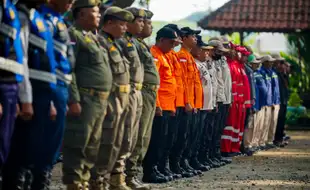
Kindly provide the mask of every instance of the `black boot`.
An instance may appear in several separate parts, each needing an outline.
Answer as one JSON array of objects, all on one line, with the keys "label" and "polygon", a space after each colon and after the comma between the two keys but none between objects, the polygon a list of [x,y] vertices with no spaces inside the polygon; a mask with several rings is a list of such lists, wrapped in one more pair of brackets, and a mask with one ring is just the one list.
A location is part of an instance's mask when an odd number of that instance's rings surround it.
[{"label": "black boot", "polygon": [[175,173],[171,171],[170,162],[169,164],[169,159],[167,159],[166,164],[166,168],[165,166],[166,171],[172,175],[174,179],[178,179],[182,178],[182,175],[180,174]]},{"label": "black boot", "polygon": [[32,190],[49,190],[49,188],[51,181],[52,174],[51,171],[43,171],[39,172],[33,172],[33,179],[31,187]]},{"label": "black boot", "polygon": [[200,170],[196,170],[192,168],[189,164],[188,160],[186,159],[182,159],[181,164],[181,166],[184,170],[185,168],[185,171],[193,173],[195,175],[202,175],[202,172]]},{"label": "black boot", "polygon": [[[26,179],[26,173],[29,171],[26,169],[18,169],[13,167],[9,169],[10,168],[5,167],[2,174],[2,189],[5,190],[25,190],[29,190],[31,189],[29,185],[25,186],[27,184],[31,184],[31,179],[31,178]],[[27,181],[25,180],[30,180],[30,181],[25,182]]]},{"label": "black boot", "polygon": [[166,183],[170,180],[169,179],[162,175],[159,175],[157,172],[157,168],[156,170],[154,166],[151,170],[152,171],[145,171],[144,169],[144,174],[142,180],[143,182],[148,183]]},{"label": "black boot", "polygon": [[197,158],[192,158],[190,164],[190,166],[194,168],[195,170],[199,170],[204,171],[202,172],[209,171],[211,168],[208,166],[206,166],[200,163]]},{"label": "black boot", "polygon": [[172,181],[173,179],[173,177],[171,176],[167,176],[162,173],[158,170],[158,166],[156,166],[154,167],[155,173],[157,173],[158,176],[166,178],[168,181]]},{"label": "black boot", "polygon": [[181,177],[186,178],[195,176],[193,175],[195,174],[188,172],[187,172],[183,169],[180,167],[180,165],[179,161],[173,161],[172,163],[171,161],[171,165],[170,168],[173,173],[181,175]]},{"label": "black boot", "polygon": [[220,167],[226,165],[226,163],[220,160],[222,159],[218,158],[214,157],[216,158],[212,159],[219,163]]},{"label": "black boot", "polygon": [[219,168],[220,167],[220,163],[219,163],[214,159],[213,158],[208,160],[211,164],[213,168]]},{"label": "black boot", "polygon": [[169,161],[167,160],[165,161],[160,164],[159,163],[158,170],[159,172],[170,179],[172,178],[172,180],[175,179],[172,173],[171,171],[170,173],[169,165]]}]

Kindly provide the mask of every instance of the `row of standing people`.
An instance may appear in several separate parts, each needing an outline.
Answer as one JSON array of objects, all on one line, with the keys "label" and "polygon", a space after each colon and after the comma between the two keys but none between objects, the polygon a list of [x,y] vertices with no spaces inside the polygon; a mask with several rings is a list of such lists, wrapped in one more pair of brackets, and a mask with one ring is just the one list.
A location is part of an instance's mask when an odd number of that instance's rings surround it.
[{"label": "row of standing people", "polygon": [[[2,143],[1,156],[1,165],[3,180],[2,189],[49,189],[52,169],[59,155],[59,149],[64,135],[63,150],[63,183],[70,189],[150,189],[148,185],[141,183],[137,177],[139,161],[143,160],[144,182],[164,182],[174,178],[189,177],[210,169],[232,161],[221,157],[221,137],[233,94],[234,84],[229,73],[231,69],[222,55],[228,52],[220,40],[215,39],[206,44],[198,37],[199,32],[186,27],[180,30],[174,25],[169,25],[158,31],[156,45],[149,49],[143,40],[152,34],[151,19],[153,15],[150,11],[134,8],[123,8],[111,7],[104,11],[101,19],[99,4],[96,0],[59,1],[50,0],[46,5],[39,1],[19,1],[15,6],[10,0],[5,0],[1,8],[1,36],[4,47],[1,51],[1,103],[2,107],[1,130]],[[68,30],[61,15],[72,7],[73,25]],[[183,47],[179,53],[171,50],[181,43]],[[208,53],[212,58],[205,68]]]},{"label": "row of standing people", "polygon": [[[156,43],[151,49],[161,79],[156,104],[156,114],[154,118],[150,145],[143,163],[143,182],[160,183],[183,177],[190,177],[201,174],[205,171],[231,163],[231,158],[235,156],[244,155],[250,156],[258,150],[264,150],[278,146],[283,147],[286,140],[284,132],[284,125],[288,96],[287,63],[279,54],[260,56],[253,54],[251,48],[233,44],[225,37],[213,37],[206,44],[199,35],[201,31],[185,27],[180,29],[174,24],[168,24],[157,32]],[[176,46],[182,46],[178,52],[174,50]]]}]

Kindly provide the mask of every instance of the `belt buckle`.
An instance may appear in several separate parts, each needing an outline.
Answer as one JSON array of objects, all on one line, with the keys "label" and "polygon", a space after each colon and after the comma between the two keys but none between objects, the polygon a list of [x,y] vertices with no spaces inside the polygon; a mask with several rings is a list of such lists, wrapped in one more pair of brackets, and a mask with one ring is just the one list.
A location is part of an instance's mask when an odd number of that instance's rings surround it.
[{"label": "belt buckle", "polygon": [[106,100],[108,98],[109,94],[108,92],[99,92],[98,94],[101,99]]},{"label": "belt buckle", "polygon": [[128,93],[130,90],[130,86],[128,85],[119,85],[119,92],[122,93]]},{"label": "belt buckle", "polygon": [[94,89],[90,89],[88,90],[90,95],[93,96],[95,95],[95,90]]},{"label": "belt buckle", "polygon": [[136,90],[141,90],[143,86],[142,83],[137,83],[135,84]]}]

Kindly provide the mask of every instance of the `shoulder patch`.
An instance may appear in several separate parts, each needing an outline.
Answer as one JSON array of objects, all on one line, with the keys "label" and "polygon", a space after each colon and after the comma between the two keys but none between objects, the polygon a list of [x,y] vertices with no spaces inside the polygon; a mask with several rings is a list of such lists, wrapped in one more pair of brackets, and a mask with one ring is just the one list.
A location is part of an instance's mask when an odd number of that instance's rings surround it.
[{"label": "shoulder patch", "polygon": [[132,43],[128,42],[127,45],[127,47],[132,47]]},{"label": "shoulder patch", "polygon": [[13,9],[11,8],[10,7],[9,12],[10,17],[12,20],[15,19],[15,13]]},{"label": "shoulder patch", "polygon": [[45,31],[45,27],[43,21],[40,19],[36,19],[36,24],[38,28],[38,29],[40,32],[44,32]]},{"label": "shoulder patch", "polygon": [[86,43],[92,43],[94,41],[92,39],[87,36],[84,37],[86,38],[84,38]]},{"label": "shoulder patch", "polygon": [[112,48],[109,49],[110,52],[116,51],[117,50],[115,46],[114,45],[110,47]]},{"label": "shoulder patch", "polygon": [[64,23],[58,22],[57,25],[58,30],[62,31],[66,29],[66,27]]}]

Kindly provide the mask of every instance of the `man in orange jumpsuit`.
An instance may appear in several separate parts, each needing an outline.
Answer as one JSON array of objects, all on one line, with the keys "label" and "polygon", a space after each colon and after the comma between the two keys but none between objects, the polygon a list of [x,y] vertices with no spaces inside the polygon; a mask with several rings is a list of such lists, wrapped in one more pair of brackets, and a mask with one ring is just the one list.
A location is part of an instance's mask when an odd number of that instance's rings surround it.
[{"label": "man in orange jumpsuit", "polygon": [[[173,140],[172,149],[169,151],[179,149],[179,145],[177,141],[178,140],[178,136],[184,134],[184,131],[180,130],[179,125],[182,123],[186,122],[186,117],[183,117],[185,108],[184,97],[185,79],[183,69],[180,62],[176,51],[175,50],[171,50],[168,55],[170,60],[173,64],[175,70],[175,74],[177,86],[176,103],[176,112],[175,117],[172,117],[170,121],[171,121],[171,127],[172,125],[174,130],[170,132],[174,132],[173,137],[172,142]],[[194,174],[181,169],[178,165],[179,162],[175,162],[175,158],[173,153],[169,155],[170,159],[170,168],[173,173],[181,175],[183,177],[192,177]],[[178,27],[177,25],[173,24],[169,24],[164,27],[168,27],[176,31],[180,39],[183,33],[182,32]],[[175,43],[176,47],[181,44],[179,43]]]},{"label": "man in orange jumpsuit", "polygon": [[[184,109],[184,93],[183,76],[183,72],[178,59],[177,57],[177,53],[172,49],[169,53],[165,54],[167,59],[174,69],[174,74],[176,81],[176,101],[175,99],[176,106],[176,110],[175,114],[170,117],[169,120],[167,132],[168,137],[164,148],[162,157],[159,161],[158,168],[159,171],[166,176],[171,177],[174,179],[182,178],[182,174],[187,175],[180,172],[172,172],[170,168],[170,160],[169,158],[171,149],[175,143],[177,137],[178,129],[178,125],[180,121],[180,110]],[[179,29],[177,25],[171,24],[169,24],[165,26],[173,30],[177,33],[178,37],[180,40],[175,43],[175,47],[181,44],[180,30]]]},{"label": "man in orange jumpsuit", "polygon": [[[198,87],[202,88],[200,83],[199,72],[196,65],[193,57],[190,52],[192,48],[196,47],[197,42],[196,35],[202,31],[197,30],[193,30],[188,27],[181,28],[182,34],[182,39],[183,43],[181,49],[178,54],[179,61],[183,70],[184,79],[184,105],[185,103],[184,111],[182,114],[184,121],[178,126],[179,130],[177,141],[173,150],[172,151],[171,158],[178,169],[184,170],[187,172],[192,173],[196,175],[201,174],[201,171],[193,169],[190,165],[188,160],[191,155],[191,145],[190,136],[195,130],[196,125],[195,122],[198,115],[198,108],[200,108],[202,103],[199,104],[199,100],[195,102],[195,91],[197,94]],[[195,90],[195,84],[196,85],[196,92]],[[202,97],[202,91],[200,96]]]},{"label": "man in orange jumpsuit", "polygon": [[158,70],[160,77],[160,87],[158,91],[156,102],[156,111],[152,130],[152,134],[150,143],[149,148],[146,155],[144,159],[143,168],[144,175],[143,176],[143,182],[152,183],[162,183],[172,179],[172,178],[165,176],[158,171],[157,168],[158,165],[163,156],[164,150],[169,139],[168,138],[169,120],[171,116],[175,115],[176,107],[175,103],[176,95],[176,82],[174,68],[168,59],[167,54],[175,47],[175,43],[180,42],[176,32],[170,28],[164,27],[157,32],[156,43],[151,49],[151,52],[154,58],[154,61]]}]

